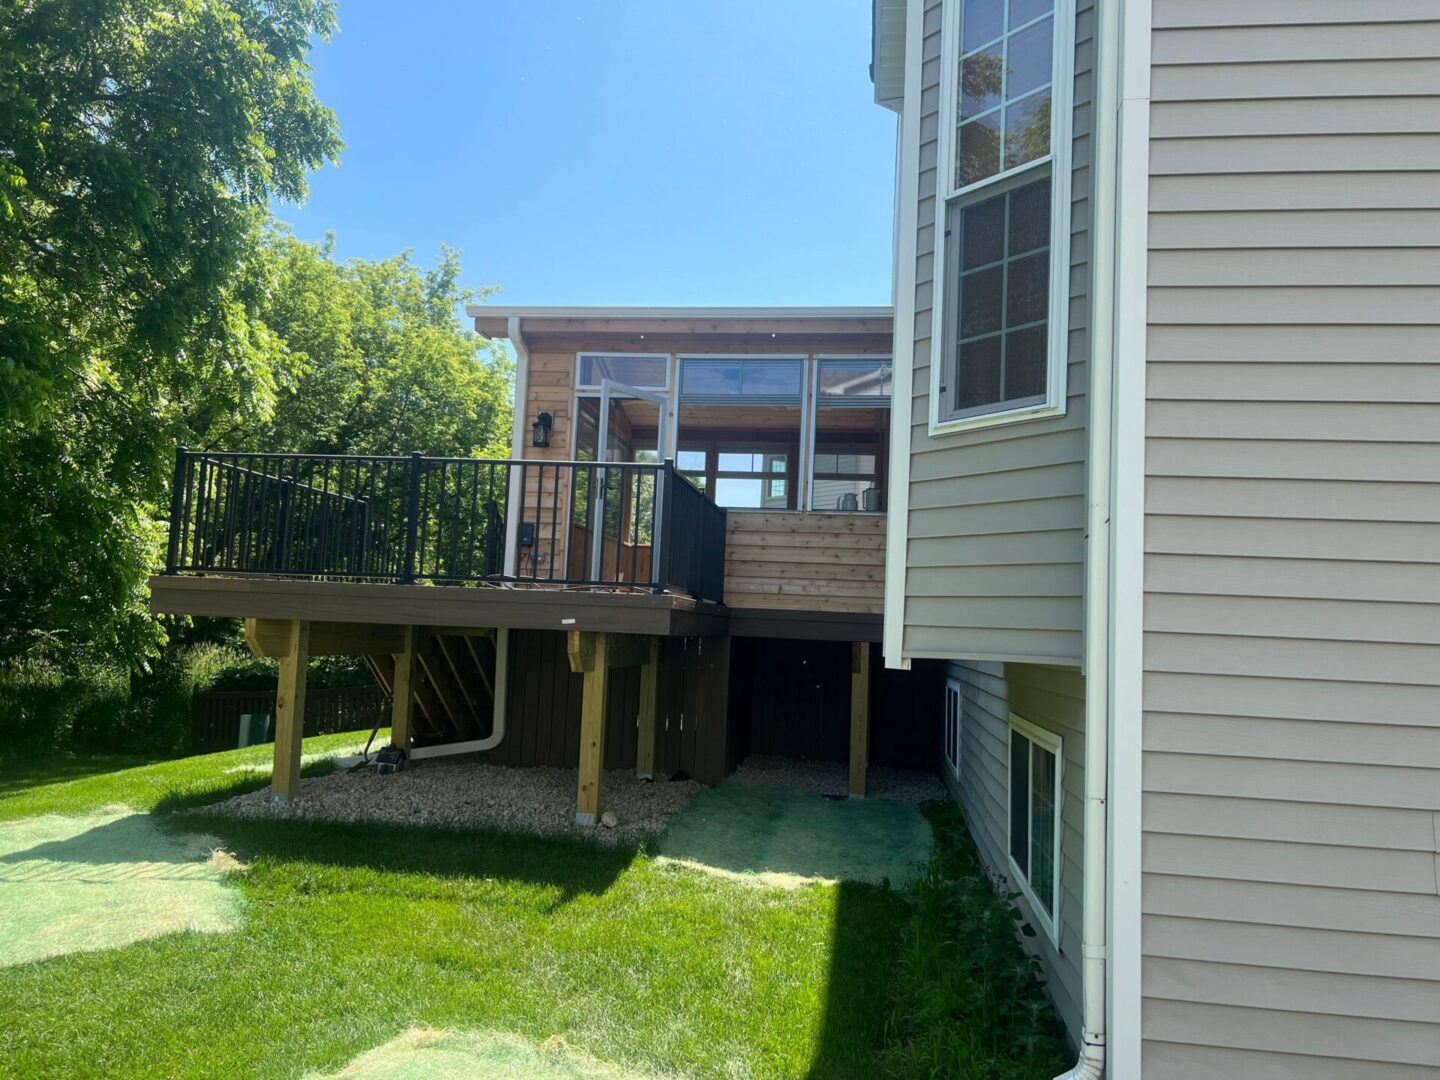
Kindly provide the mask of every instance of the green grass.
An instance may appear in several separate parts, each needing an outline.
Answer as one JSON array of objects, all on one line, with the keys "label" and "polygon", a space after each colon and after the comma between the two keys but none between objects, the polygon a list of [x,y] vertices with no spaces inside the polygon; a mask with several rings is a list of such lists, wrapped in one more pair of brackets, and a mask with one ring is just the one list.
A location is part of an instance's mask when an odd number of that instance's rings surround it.
[{"label": "green grass", "polygon": [[[606,1062],[665,1075],[700,1077],[1050,1077],[1056,1072],[997,1072],[998,1061],[973,1055],[936,1071],[930,1026],[972,1023],[940,1009],[918,1018],[908,1012],[935,973],[915,961],[915,941],[926,940],[924,955],[956,963],[977,941],[952,935],[939,945],[926,937],[931,911],[922,890],[910,897],[866,884],[814,885],[792,890],[759,889],[653,860],[643,852],[485,832],[283,821],[232,821],[182,811],[166,817],[174,829],[210,833],[249,866],[230,878],[243,895],[247,921],[238,933],[174,935],[122,948],[0,969],[0,1059],[5,1075],[87,1077],[216,1076],[297,1077],[311,1070],[331,1070],[415,1026],[512,1033],[540,1043],[554,1035]],[[0,817],[86,810],[122,801],[141,808],[185,806],[266,781],[263,774],[225,772],[234,765],[265,761],[265,747],[36,784],[34,776],[0,776]],[[986,1044],[1003,1059],[1018,1028]],[[346,736],[306,741],[307,753],[353,739]],[[944,842],[969,844],[953,829]],[[993,1026],[993,1009],[975,1015]]]},{"label": "green grass", "polygon": [[[137,810],[174,809],[210,802],[269,784],[269,771],[228,771],[243,766],[268,766],[272,758],[273,746],[262,745],[216,754],[152,762],[137,757],[86,756],[41,763],[9,758],[0,770],[0,820],[12,820],[44,813],[77,814],[115,804],[126,804]],[[347,733],[304,740],[305,755],[358,752],[364,745],[369,733]],[[325,770],[326,762],[313,762],[305,768],[306,776]],[[384,746],[389,734],[383,730],[374,745]]]}]

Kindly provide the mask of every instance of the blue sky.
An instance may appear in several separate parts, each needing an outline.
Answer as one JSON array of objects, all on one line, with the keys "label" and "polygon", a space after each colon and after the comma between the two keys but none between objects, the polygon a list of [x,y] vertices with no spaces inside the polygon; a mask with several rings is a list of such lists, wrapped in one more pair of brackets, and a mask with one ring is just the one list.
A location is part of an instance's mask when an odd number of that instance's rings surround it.
[{"label": "blue sky", "polygon": [[493,302],[515,304],[873,304],[890,302],[894,116],[873,104],[868,76],[870,0],[392,0],[340,0],[340,33],[312,54],[318,94],[338,114],[347,146],[339,165],[314,174],[306,207],[280,206],[277,213],[307,240],[335,231],[340,256],[384,257],[409,247],[427,264],[442,241],[463,250],[466,284],[503,286]]}]

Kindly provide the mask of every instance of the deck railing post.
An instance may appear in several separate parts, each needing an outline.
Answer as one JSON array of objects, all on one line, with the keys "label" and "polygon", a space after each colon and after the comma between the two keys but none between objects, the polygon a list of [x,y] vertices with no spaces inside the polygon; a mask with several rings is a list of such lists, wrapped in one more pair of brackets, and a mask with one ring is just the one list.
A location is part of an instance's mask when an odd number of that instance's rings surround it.
[{"label": "deck railing post", "polygon": [[656,502],[652,529],[657,550],[652,551],[653,573],[653,587],[655,592],[664,592],[669,584],[671,561],[673,549],[672,514],[666,510],[673,505],[675,475],[674,460],[666,457],[660,470],[656,487]]},{"label": "deck railing post", "polygon": [[420,488],[423,465],[423,455],[417,451],[411,453],[404,561],[404,570],[403,581],[407,584],[414,584],[416,579],[417,541],[420,507]]},{"label": "deck railing post", "polygon": [[287,475],[280,478],[279,502],[277,528],[276,561],[276,570],[281,572],[289,570],[289,542],[292,522],[294,478]]},{"label": "deck railing post", "polygon": [[173,478],[166,566],[166,574],[175,574],[178,570],[181,521],[183,511],[188,449],[184,444],[177,447]]}]

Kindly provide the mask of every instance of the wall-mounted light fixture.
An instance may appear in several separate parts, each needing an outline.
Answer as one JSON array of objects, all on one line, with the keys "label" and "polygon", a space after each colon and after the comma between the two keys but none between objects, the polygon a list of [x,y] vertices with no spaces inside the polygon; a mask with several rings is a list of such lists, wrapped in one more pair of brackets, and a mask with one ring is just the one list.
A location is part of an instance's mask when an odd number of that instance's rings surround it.
[{"label": "wall-mounted light fixture", "polygon": [[553,428],[553,418],[551,413],[547,411],[541,411],[532,426],[532,446],[539,448],[548,448],[550,444],[550,439]]}]

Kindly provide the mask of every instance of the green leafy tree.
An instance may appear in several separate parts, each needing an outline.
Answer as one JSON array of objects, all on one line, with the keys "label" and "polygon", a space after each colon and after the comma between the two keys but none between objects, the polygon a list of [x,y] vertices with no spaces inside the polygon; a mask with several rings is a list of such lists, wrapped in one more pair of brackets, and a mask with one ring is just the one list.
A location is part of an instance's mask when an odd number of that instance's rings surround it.
[{"label": "green leafy tree", "polygon": [[255,314],[279,343],[275,407],[268,423],[254,424],[239,416],[230,430],[217,436],[216,448],[328,453],[401,454],[416,450],[432,455],[508,457],[513,370],[508,353],[465,328],[460,318],[460,305],[481,295],[459,285],[461,266],[457,252],[444,248],[432,269],[420,269],[407,253],[380,261],[336,261],[331,241],[317,246],[278,232],[265,245],[271,286]]},{"label": "green leafy tree", "polygon": [[315,99],[306,57],[313,37],[326,38],[335,26],[331,0],[0,0],[0,508],[0,661],[39,651],[137,660],[155,647],[160,631],[145,610],[144,579],[156,561],[171,447],[183,440],[202,445],[240,417],[269,418],[284,350],[257,314],[269,287],[263,228],[271,200],[303,199],[307,172],[339,153],[336,119]]}]

